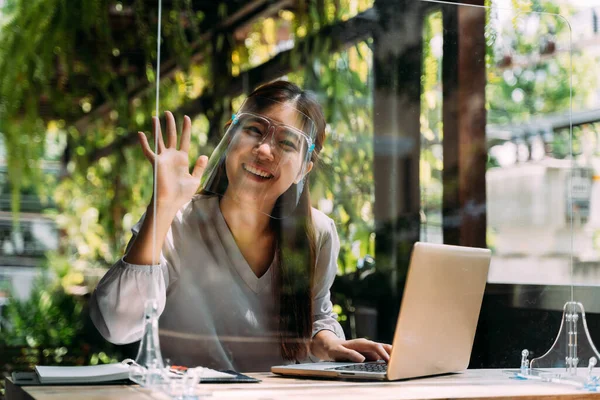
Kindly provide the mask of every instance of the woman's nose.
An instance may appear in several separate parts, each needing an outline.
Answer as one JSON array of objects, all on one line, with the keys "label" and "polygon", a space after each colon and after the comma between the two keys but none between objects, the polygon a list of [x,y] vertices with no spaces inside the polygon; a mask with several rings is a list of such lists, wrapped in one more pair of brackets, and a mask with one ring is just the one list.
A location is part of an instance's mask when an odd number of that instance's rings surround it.
[{"label": "woman's nose", "polygon": [[266,140],[258,144],[258,146],[254,149],[256,149],[256,153],[258,157],[264,159],[273,160],[274,158],[274,154],[273,149],[271,145],[270,140]]}]

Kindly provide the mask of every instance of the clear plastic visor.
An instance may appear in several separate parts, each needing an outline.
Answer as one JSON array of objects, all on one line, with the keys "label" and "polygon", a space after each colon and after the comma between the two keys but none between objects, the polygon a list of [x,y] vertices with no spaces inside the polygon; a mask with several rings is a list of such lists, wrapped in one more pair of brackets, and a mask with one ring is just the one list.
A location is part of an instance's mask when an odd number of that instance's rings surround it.
[{"label": "clear plastic visor", "polygon": [[232,122],[233,128],[236,132],[241,134],[240,140],[244,140],[258,146],[267,144],[271,147],[271,151],[279,158],[288,159],[298,158],[307,153],[309,147],[312,142],[311,138],[302,131],[292,126],[275,121],[266,116],[247,112],[243,112],[235,115]]},{"label": "clear plastic visor", "polygon": [[217,195],[235,202],[236,206],[263,213],[275,218],[287,217],[297,208],[304,186],[304,178],[312,167],[310,160],[313,149],[316,131],[314,121],[291,104],[255,97],[247,99],[237,113],[233,115],[223,138],[211,156],[204,174],[201,189],[203,193]]}]

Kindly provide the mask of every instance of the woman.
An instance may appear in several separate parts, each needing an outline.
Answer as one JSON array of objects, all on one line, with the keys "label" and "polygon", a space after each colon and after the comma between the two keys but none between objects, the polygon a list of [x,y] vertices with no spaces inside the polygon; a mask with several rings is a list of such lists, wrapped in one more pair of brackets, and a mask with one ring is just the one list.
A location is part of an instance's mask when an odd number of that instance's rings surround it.
[{"label": "woman", "polygon": [[[107,272],[92,296],[91,318],[103,336],[112,343],[129,343],[140,339],[142,333],[144,300],[155,295],[159,303],[162,353],[174,363],[244,371],[268,370],[271,365],[310,359],[362,361],[381,359],[388,360],[391,346],[360,339],[347,341],[332,309],[329,291],[336,274],[339,241],[333,220],[311,207],[307,179],[322,149],[325,133],[325,121],[319,105],[309,94],[290,82],[276,81],[257,88],[227,124],[227,132],[209,160],[204,155],[198,158],[190,175],[188,167],[191,121],[185,116],[178,151],[175,120],[172,113],[166,112],[167,144],[159,134],[158,155],[152,151],[144,133],[138,135],[146,158],[157,165],[157,192],[141,221],[135,227],[124,257]],[[154,224],[156,228],[156,247],[152,245]],[[158,120],[153,118],[154,127],[159,129]]]}]

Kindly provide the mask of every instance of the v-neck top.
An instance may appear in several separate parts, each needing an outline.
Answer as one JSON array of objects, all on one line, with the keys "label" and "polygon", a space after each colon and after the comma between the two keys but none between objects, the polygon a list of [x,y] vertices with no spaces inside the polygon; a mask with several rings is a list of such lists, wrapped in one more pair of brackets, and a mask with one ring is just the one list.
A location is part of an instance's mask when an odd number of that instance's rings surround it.
[{"label": "v-neck top", "polygon": [[[159,265],[136,265],[125,262],[123,258],[116,262],[101,280],[91,298],[90,311],[93,322],[105,339],[116,344],[132,343],[140,339],[143,331],[143,312],[145,300],[156,294],[160,312],[159,329],[162,355],[174,364],[246,371],[268,370],[270,366],[285,363],[280,353],[278,330],[278,303],[273,294],[272,277],[277,264],[275,259],[262,277],[257,277],[243,256],[220,210],[218,196],[196,195],[190,202],[180,209],[173,221],[164,242]],[[313,336],[321,330],[327,329],[344,338],[330,299],[330,289],[336,274],[339,240],[333,221],[319,210],[311,209],[316,233],[317,255],[313,293]],[[133,236],[128,245],[126,255],[143,223],[143,218],[132,228]]]},{"label": "v-neck top", "polygon": [[221,238],[222,244],[229,257],[229,265],[234,267],[236,271],[252,291],[258,294],[266,287],[271,287],[273,269],[276,264],[275,258],[265,273],[259,278],[253,271],[241,252],[232,234],[220,209],[216,196],[209,199],[209,208],[215,214],[214,222],[216,226],[216,231],[221,233]]}]

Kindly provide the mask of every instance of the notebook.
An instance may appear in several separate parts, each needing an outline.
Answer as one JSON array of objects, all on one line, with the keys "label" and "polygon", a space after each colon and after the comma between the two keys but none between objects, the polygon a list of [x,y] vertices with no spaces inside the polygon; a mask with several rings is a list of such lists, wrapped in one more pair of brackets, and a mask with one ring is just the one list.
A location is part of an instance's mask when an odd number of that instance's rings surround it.
[{"label": "notebook", "polygon": [[[129,365],[122,363],[114,363],[92,366],[35,366],[35,372],[13,372],[13,379],[15,384],[28,385],[85,384],[94,384],[124,382],[129,381]],[[233,371],[223,372],[207,368],[197,367],[202,369],[200,376],[200,381],[209,383],[230,382],[260,382],[258,380]],[[176,378],[182,374],[172,370],[172,376]]]},{"label": "notebook", "polygon": [[94,383],[124,380],[129,379],[129,365],[121,363],[115,363],[113,364],[107,364],[91,366],[36,366],[35,371],[41,384],[50,384],[63,383],[67,384],[74,383]]}]

